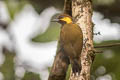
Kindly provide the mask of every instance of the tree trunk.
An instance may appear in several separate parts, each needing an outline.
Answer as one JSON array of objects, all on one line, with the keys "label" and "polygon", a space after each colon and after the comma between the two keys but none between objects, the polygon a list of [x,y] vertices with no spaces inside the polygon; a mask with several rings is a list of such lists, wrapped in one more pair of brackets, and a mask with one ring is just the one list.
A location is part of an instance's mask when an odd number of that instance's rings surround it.
[{"label": "tree trunk", "polygon": [[49,77],[49,79],[47,80],[65,80],[67,70],[68,68],[69,62],[68,58],[67,60],[65,55],[64,57],[64,55],[61,51],[57,53],[52,67],[51,70]]},{"label": "tree trunk", "polygon": [[90,80],[90,72],[92,61],[92,56],[90,56],[94,54],[93,51],[93,31],[92,16],[92,12],[93,14],[91,0],[72,0],[72,15],[75,20],[74,20],[76,24],[78,24],[81,28],[83,32],[84,43],[83,48],[81,55],[81,61],[82,69],[80,75],[75,75],[72,73],[71,72],[70,80]]}]

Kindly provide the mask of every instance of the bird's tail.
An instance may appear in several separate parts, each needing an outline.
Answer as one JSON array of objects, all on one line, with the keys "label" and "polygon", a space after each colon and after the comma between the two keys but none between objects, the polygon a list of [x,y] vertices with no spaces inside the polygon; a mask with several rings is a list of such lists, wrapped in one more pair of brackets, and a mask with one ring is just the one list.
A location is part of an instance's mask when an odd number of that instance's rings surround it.
[{"label": "bird's tail", "polygon": [[71,64],[72,66],[72,72],[75,73],[80,73],[81,69],[81,62],[80,62],[77,60],[73,60]]}]

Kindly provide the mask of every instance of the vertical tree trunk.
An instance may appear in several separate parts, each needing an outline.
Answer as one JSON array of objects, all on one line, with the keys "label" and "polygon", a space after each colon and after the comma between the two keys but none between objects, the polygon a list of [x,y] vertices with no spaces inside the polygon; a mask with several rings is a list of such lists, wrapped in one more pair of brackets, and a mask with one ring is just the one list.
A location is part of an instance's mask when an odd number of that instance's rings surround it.
[{"label": "vertical tree trunk", "polygon": [[72,0],[72,15],[75,20],[75,24],[76,22],[81,28],[83,32],[84,43],[83,48],[81,55],[81,59],[82,69],[80,75],[75,75],[72,73],[71,72],[70,80],[90,80],[90,71],[92,62],[92,58],[91,55],[94,54],[93,51],[93,31],[92,16],[92,12],[93,14],[91,0]]}]

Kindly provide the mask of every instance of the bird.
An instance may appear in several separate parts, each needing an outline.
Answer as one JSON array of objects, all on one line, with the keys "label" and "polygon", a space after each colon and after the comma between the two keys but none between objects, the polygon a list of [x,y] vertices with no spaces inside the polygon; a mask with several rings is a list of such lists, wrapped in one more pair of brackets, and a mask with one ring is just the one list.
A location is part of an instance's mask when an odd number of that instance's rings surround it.
[{"label": "bird", "polygon": [[74,73],[78,73],[76,72],[80,73],[81,69],[81,63],[80,58],[83,45],[83,34],[81,29],[79,25],[75,24],[74,21],[73,21],[71,16],[67,14],[60,14],[57,18],[52,20],[52,22],[57,22],[61,24],[62,26],[61,25],[60,35],[59,44],[60,42],[60,47],[65,55],[69,58],[70,63],[72,67],[72,72]]}]

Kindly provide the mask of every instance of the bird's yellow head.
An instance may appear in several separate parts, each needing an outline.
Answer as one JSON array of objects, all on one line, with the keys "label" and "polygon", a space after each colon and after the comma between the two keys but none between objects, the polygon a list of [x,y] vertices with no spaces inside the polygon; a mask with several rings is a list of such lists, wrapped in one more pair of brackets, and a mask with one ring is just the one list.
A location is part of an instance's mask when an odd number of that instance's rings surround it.
[{"label": "bird's yellow head", "polygon": [[57,22],[63,25],[63,24],[67,24],[72,23],[72,17],[66,14],[61,14],[63,15],[59,15],[57,19],[52,20],[53,22]]}]

